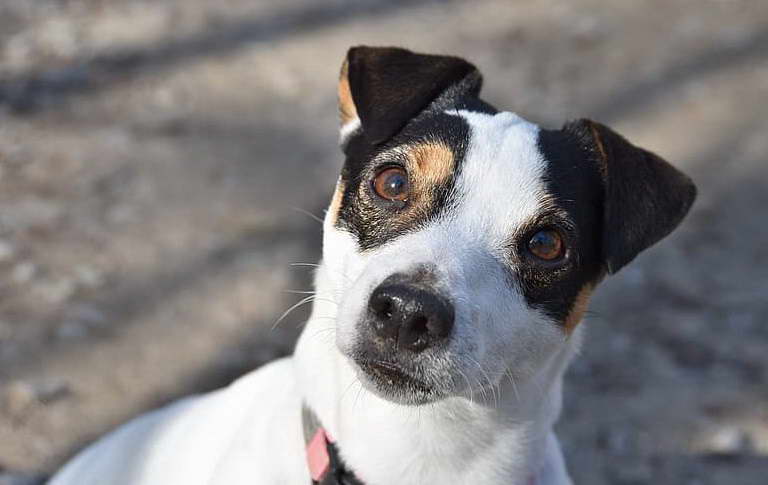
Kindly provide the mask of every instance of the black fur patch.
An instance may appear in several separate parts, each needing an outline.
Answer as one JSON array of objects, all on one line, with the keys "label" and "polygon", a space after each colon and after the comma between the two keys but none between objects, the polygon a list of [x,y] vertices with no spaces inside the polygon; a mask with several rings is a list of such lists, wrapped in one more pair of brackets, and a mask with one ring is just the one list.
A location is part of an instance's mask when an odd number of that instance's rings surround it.
[{"label": "black fur patch", "polygon": [[593,286],[607,273],[613,273],[635,258],[637,254],[669,234],[682,220],[695,198],[696,190],[690,179],[655,154],[635,146],[605,126],[584,119],[565,124],[562,130],[540,130],[539,148],[547,161],[545,181],[551,200],[551,206],[537,223],[519,241],[519,254],[524,254],[529,236],[539,228],[549,226],[558,227],[566,237],[569,251],[562,265],[549,265],[521,256],[519,270],[521,285],[528,303],[540,308],[559,322],[564,322],[572,310],[577,297],[586,284]]},{"label": "black fur patch", "polygon": [[609,273],[614,273],[633,260],[639,253],[662,239],[678,226],[688,212],[696,197],[696,188],[691,179],[654,153],[636,146],[608,127],[589,120],[583,119],[569,124],[570,130],[580,138],[593,154],[599,155],[598,164],[605,185],[604,224],[606,229],[602,236],[603,259]]},{"label": "black fur patch", "polygon": [[348,53],[348,78],[352,97],[366,137],[374,145],[388,140],[449,87],[462,81],[471,80],[471,85],[466,93],[476,97],[480,90],[482,79],[475,66],[458,57],[414,53],[402,48],[358,46],[350,49]]},{"label": "black fur patch", "polygon": [[[602,215],[603,193],[601,178],[597,165],[590,152],[580,143],[578,138],[567,127],[563,130],[540,130],[538,146],[547,162],[544,182],[551,198],[541,216],[520,232],[516,242],[516,272],[524,295],[528,304],[543,311],[558,322],[565,323],[577,297],[586,284],[596,284],[602,275],[602,263],[600,255],[600,235],[602,231]],[[556,228],[564,238],[568,249],[562,262],[552,264],[538,260],[527,252],[526,245],[535,232],[546,228]]]},{"label": "black fur patch", "polygon": [[[435,219],[451,205],[451,198],[455,181],[460,172],[470,138],[470,129],[463,118],[439,112],[428,111],[412,121],[397,135],[383,145],[373,145],[361,134],[353,135],[346,145],[346,159],[341,175],[345,187],[340,206],[337,227],[355,234],[361,251],[373,249],[409,232],[417,230]],[[372,192],[371,183],[380,168],[387,165],[405,166],[404,161],[394,157],[378,156],[399,146],[412,145],[420,142],[439,142],[451,149],[454,159],[454,169],[452,174],[443,184],[433,187],[430,196],[431,204],[427,207],[415,207],[407,204],[403,207],[394,206],[378,199]]]}]

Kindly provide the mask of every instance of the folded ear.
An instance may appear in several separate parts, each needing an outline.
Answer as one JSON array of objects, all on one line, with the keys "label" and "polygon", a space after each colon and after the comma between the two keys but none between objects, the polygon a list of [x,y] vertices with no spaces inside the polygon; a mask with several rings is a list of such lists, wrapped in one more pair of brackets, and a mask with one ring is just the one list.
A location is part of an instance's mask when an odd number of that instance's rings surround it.
[{"label": "folded ear", "polygon": [[638,253],[659,241],[678,226],[690,208],[696,196],[696,188],[691,179],[654,153],[635,146],[613,130],[599,123],[584,119],[572,123],[566,129],[576,131],[582,141],[588,146],[597,162],[604,183],[604,201],[602,251],[603,260],[609,273],[614,273],[633,260]]},{"label": "folded ear", "polygon": [[462,94],[478,94],[483,80],[475,66],[457,57],[419,54],[400,48],[359,46],[351,48],[343,65],[339,85],[339,109],[343,126],[358,117],[365,137],[373,144],[379,144],[391,138],[408,122],[451,86],[461,84]]}]

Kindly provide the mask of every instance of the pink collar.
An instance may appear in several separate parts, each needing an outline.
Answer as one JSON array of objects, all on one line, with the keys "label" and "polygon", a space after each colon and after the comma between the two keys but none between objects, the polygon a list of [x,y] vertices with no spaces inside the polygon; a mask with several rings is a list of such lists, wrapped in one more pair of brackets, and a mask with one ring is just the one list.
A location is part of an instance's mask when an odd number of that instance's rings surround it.
[{"label": "pink collar", "polygon": [[316,482],[320,482],[328,472],[330,468],[330,458],[328,453],[327,444],[335,442],[327,433],[324,428],[320,427],[308,443],[306,447],[306,456],[311,478]]}]

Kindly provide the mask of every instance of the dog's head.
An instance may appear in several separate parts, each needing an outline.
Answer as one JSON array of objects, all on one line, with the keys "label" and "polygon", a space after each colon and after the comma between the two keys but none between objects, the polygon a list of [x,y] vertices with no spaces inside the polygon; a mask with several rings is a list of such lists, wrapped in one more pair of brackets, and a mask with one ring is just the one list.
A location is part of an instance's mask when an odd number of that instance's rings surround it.
[{"label": "dog's head", "polygon": [[396,48],[351,48],[340,77],[341,145],[347,157],[325,220],[324,265],[338,307],[336,345],[351,362],[366,388],[395,403],[418,404],[470,393],[479,382],[494,386],[507,374],[524,381],[535,375],[565,345],[585,311],[591,292],[606,273],[616,272],[643,250],[669,234],[682,220],[696,196],[691,180],[653,153],[638,148],[607,127],[588,120],[577,120],[557,130],[542,129],[510,112],[501,112],[478,98],[482,77],[473,65],[456,57],[423,55]]}]

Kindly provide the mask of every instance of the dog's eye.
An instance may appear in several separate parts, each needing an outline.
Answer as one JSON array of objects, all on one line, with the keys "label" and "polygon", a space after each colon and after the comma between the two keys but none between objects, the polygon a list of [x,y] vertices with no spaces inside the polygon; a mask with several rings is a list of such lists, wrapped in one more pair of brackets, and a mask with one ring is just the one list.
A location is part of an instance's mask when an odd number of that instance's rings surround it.
[{"label": "dog's eye", "polygon": [[381,198],[392,201],[405,201],[409,193],[409,184],[407,174],[404,169],[397,167],[391,167],[383,170],[373,179],[373,186],[374,192]]},{"label": "dog's eye", "polygon": [[563,257],[565,252],[565,247],[560,233],[552,229],[545,229],[537,232],[532,236],[528,243],[528,249],[533,255],[542,260],[549,261],[554,261]]}]

